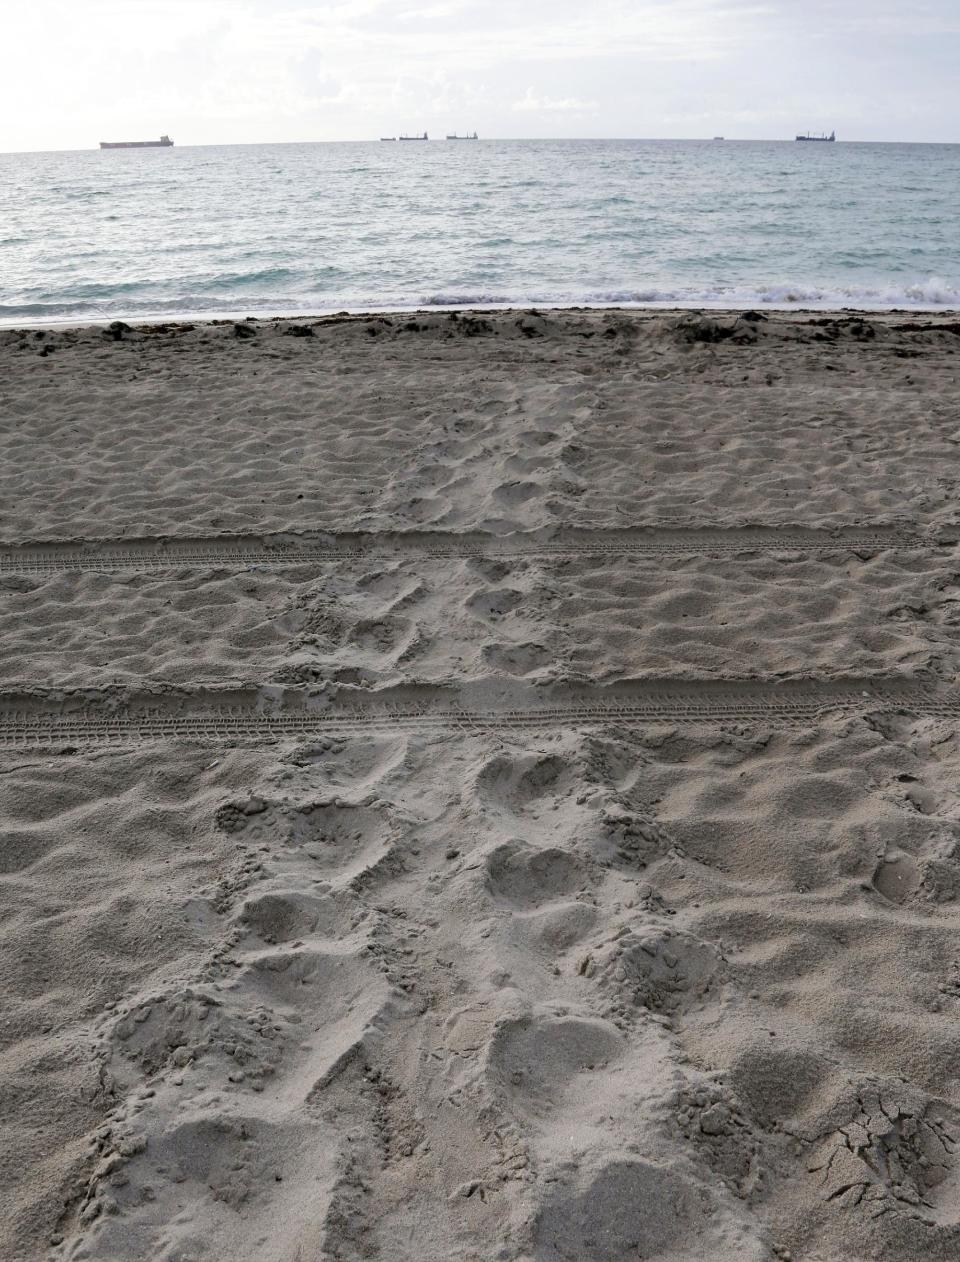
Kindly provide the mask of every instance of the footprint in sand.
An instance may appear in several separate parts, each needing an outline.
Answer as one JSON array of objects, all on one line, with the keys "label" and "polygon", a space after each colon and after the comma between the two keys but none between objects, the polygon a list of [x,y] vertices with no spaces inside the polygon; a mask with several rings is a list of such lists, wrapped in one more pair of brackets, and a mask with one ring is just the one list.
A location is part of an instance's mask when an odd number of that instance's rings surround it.
[{"label": "footprint in sand", "polygon": [[514,507],[524,504],[538,494],[543,494],[543,487],[539,484],[526,479],[503,483],[494,490],[494,496],[499,504],[509,507]]},{"label": "footprint in sand", "polygon": [[562,898],[567,898],[590,887],[588,869],[582,860],[566,851],[556,848],[537,849],[515,840],[499,846],[486,856],[485,873],[487,888],[497,900],[515,908],[532,909]]},{"label": "footprint in sand", "polygon": [[351,738],[327,738],[312,744],[304,744],[295,749],[286,760],[289,765],[309,771],[315,784],[317,775],[322,776],[322,782],[336,789],[351,789],[354,795],[363,795],[404,769],[409,742],[404,738],[379,738],[366,735],[363,739]]},{"label": "footprint in sand", "polygon": [[339,908],[333,899],[283,891],[252,896],[244,901],[236,917],[237,923],[253,938],[267,944],[274,944],[292,941],[316,935],[333,936],[343,932],[349,924],[349,915]]},{"label": "footprint in sand", "polygon": [[931,1098],[909,1083],[874,1080],[863,1084],[849,1102],[848,1120],[831,1133],[811,1157],[807,1169],[820,1180],[821,1197],[849,1210],[864,1202],[873,1214],[894,1212],[954,1230],[960,1221],[960,1169],[956,1157],[960,1133],[960,1118],[950,1105]]},{"label": "footprint in sand", "polygon": [[[57,851],[61,844],[52,830],[23,828],[6,828],[4,832],[3,845],[0,849],[0,875],[27,873],[35,865],[40,863],[49,851]],[[64,854],[62,849],[57,852],[62,862]]]},{"label": "footprint in sand", "polygon": [[534,1224],[534,1259],[538,1262],[558,1259],[588,1259],[592,1262],[621,1262],[625,1259],[680,1259],[735,1257],[741,1262],[757,1262],[770,1256],[766,1248],[739,1231],[726,1215],[718,1216],[704,1191],[677,1171],[646,1160],[614,1158],[596,1168],[553,1180],[539,1207]]},{"label": "footprint in sand", "polygon": [[535,849],[520,842],[510,842],[498,847],[486,857],[484,872],[487,889],[511,913],[507,933],[514,946],[538,952],[552,964],[585,937],[596,925],[599,915],[597,907],[588,898],[591,882],[587,865],[578,857],[558,848]]},{"label": "footprint in sand", "polygon": [[269,1006],[241,1004],[210,986],[203,985],[149,997],[131,1008],[117,1022],[110,1037],[124,1059],[114,1061],[116,1078],[124,1081],[124,1061],[137,1070],[131,1081],[141,1074],[155,1076],[168,1070],[182,1073],[189,1068],[192,1077],[209,1078],[211,1071],[222,1081],[232,1075],[252,1084],[273,1073],[281,1058],[283,1045],[290,1035],[289,1027]]},{"label": "footprint in sand", "polygon": [[905,851],[889,850],[875,870],[872,881],[873,886],[884,898],[893,903],[900,904],[908,901],[919,888],[921,883],[921,873],[920,866],[915,858]]},{"label": "footprint in sand", "polygon": [[[273,851],[279,872],[290,862],[300,864],[304,856],[313,861],[311,875],[337,881],[348,881],[374,866],[387,852],[393,840],[393,831],[385,813],[358,805],[321,803],[293,806],[284,802],[267,802],[262,799],[252,799],[254,809],[251,815],[251,802],[225,804],[217,813],[217,825],[227,831],[242,834],[245,841],[256,841]],[[301,869],[301,878],[307,874]]]},{"label": "footprint in sand", "polygon": [[480,768],[475,780],[475,792],[481,803],[486,807],[516,815],[532,815],[545,810],[559,807],[561,800],[568,796],[574,787],[574,770],[563,756],[531,754],[514,758],[504,755],[498,755],[490,759]]},{"label": "footprint in sand", "polygon": [[529,675],[550,666],[554,659],[550,651],[542,645],[530,642],[512,644],[508,643],[492,642],[483,647],[482,656],[485,663],[496,671],[519,677]]},{"label": "footprint in sand", "polygon": [[349,880],[372,867],[385,855],[394,839],[393,830],[384,812],[361,806],[323,804],[298,808],[287,816],[291,844],[299,848],[312,859],[323,874],[341,880]]},{"label": "footprint in sand", "polygon": [[597,924],[600,914],[597,907],[585,901],[568,901],[550,905],[528,912],[515,912],[509,927],[509,939],[516,945],[528,943],[531,948],[538,950],[552,963],[583,940]]},{"label": "footprint in sand", "polygon": [[497,621],[516,609],[524,601],[523,593],[513,588],[501,588],[489,590],[477,590],[465,602],[466,609],[476,617],[489,621]]},{"label": "footprint in sand", "polygon": [[348,644],[362,652],[382,655],[400,653],[409,647],[414,632],[413,625],[409,619],[387,614],[376,618],[358,620],[351,629],[347,637]]},{"label": "footprint in sand", "polygon": [[586,1081],[577,1088],[587,1090],[589,1075],[604,1069],[621,1055],[625,1045],[623,1036],[608,1022],[591,1018],[545,1014],[532,1014],[504,1022],[497,1029],[489,1045],[486,1061],[486,1077],[495,1094],[512,1108],[526,1114],[542,1113],[553,1107],[581,1074]]},{"label": "footprint in sand", "polygon": [[726,1080],[746,1109],[754,1124],[765,1130],[781,1128],[796,1130],[809,1115],[829,1112],[832,1096],[839,1083],[846,1081],[842,1068],[821,1050],[814,1047],[772,1046],[766,1032],[761,1032],[765,1042],[747,1039],[733,1057]]},{"label": "footprint in sand", "polygon": [[665,1014],[684,1012],[701,1005],[717,991],[722,973],[721,962],[715,949],[686,933],[664,929],[624,935],[609,946],[599,965],[601,985],[632,1005]]}]

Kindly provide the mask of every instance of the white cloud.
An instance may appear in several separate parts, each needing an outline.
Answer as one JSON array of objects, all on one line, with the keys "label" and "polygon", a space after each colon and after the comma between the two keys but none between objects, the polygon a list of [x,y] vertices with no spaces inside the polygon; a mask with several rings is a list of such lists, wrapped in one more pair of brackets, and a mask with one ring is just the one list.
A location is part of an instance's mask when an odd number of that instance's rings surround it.
[{"label": "white cloud", "polygon": [[517,112],[544,113],[582,113],[595,112],[598,108],[598,102],[576,98],[554,98],[544,95],[539,97],[531,85],[523,97],[513,103],[511,109]]}]

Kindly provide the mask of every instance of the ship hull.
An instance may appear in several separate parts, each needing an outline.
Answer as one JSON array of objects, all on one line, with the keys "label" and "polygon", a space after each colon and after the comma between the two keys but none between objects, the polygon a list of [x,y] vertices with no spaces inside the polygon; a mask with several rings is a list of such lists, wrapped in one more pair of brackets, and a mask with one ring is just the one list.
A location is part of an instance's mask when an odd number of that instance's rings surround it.
[{"label": "ship hull", "polygon": [[166,139],[167,140],[124,142],[100,142],[100,149],[156,148],[155,147],[161,148],[172,147],[174,142],[172,140]]}]

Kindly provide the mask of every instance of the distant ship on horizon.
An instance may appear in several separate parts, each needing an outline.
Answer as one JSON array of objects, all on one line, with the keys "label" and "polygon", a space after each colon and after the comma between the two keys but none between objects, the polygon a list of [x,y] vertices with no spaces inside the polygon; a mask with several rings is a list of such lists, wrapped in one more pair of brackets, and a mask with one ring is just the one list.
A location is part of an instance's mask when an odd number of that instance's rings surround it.
[{"label": "distant ship on horizon", "polygon": [[478,134],[475,130],[472,134],[468,133],[463,135],[462,136],[456,133],[446,135],[446,140],[479,140]]},{"label": "distant ship on horizon", "polygon": [[399,141],[426,141],[429,139],[427,131],[421,134],[410,135],[405,133],[399,136]]},{"label": "distant ship on horizon", "polygon": [[114,142],[99,142],[101,149],[114,149],[160,147],[172,147],[174,143],[168,135],[163,135],[157,140]]},{"label": "distant ship on horizon", "polygon": [[797,142],[835,142],[836,138],[835,131],[833,131],[828,135],[825,134],[815,135],[809,133],[805,134],[798,134],[795,138]]}]

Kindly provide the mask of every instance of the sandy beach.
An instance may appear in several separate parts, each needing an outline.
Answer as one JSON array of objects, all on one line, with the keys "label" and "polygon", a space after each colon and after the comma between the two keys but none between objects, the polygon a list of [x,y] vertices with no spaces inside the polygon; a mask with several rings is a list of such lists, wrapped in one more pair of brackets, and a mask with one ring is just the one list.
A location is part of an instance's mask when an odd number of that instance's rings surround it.
[{"label": "sandy beach", "polygon": [[960,1256],[960,512],[960,319],[958,315],[576,310],[412,314],[0,331],[0,1091],[3,1120],[0,1256],[13,1262],[361,1262],[693,1262],[943,1262]]}]

